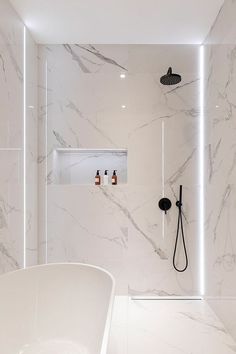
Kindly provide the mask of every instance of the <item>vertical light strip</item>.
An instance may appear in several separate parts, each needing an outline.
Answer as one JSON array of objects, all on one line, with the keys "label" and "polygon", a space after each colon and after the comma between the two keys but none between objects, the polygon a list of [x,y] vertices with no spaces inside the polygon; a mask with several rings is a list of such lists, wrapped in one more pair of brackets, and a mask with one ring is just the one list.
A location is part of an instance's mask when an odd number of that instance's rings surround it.
[{"label": "vertical light strip", "polygon": [[26,28],[24,25],[23,34],[23,268],[26,268],[26,229],[27,220],[26,199]]},{"label": "vertical light strip", "polygon": [[161,129],[162,135],[161,134],[162,154],[162,197],[166,196],[165,195],[165,123],[163,119],[162,121]]},{"label": "vertical light strip", "polygon": [[[165,196],[165,122],[166,121],[162,120],[161,131],[161,145],[162,157],[161,155],[162,161],[162,198],[166,197]],[[165,234],[165,213],[162,213],[162,236],[164,240]]]},{"label": "vertical light strip", "polygon": [[48,120],[48,64],[46,59],[45,68],[46,69],[45,76],[45,88],[46,86],[45,95],[45,263],[49,262],[48,261],[48,234],[47,229],[48,225],[47,221],[48,213],[48,188],[47,184],[48,168],[48,163],[47,159],[48,153],[48,138],[47,134]]},{"label": "vertical light strip", "polygon": [[200,76],[199,108],[200,112],[199,121],[199,273],[199,285],[200,295],[203,296],[205,295],[205,229],[205,192],[204,188],[205,162],[204,158],[205,142],[205,137],[204,114],[204,103],[205,95],[204,84],[205,86],[204,79],[204,47],[205,46],[201,45],[199,51],[199,72]]}]

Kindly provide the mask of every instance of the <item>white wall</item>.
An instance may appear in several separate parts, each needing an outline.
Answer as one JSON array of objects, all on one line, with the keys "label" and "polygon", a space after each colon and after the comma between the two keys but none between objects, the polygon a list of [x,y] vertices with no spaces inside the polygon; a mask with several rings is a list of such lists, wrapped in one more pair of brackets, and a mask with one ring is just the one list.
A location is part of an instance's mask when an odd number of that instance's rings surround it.
[{"label": "white wall", "polygon": [[205,114],[207,134],[206,157],[207,166],[206,183],[207,202],[206,207],[206,279],[208,300],[215,311],[223,321],[232,335],[236,338],[236,316],[234,311],[236,298],[236,239],[235,235],[236,225],[235,221],[236,205],[236,187],[235,183],[236,175],[236,137],[235,133],[236,125],[236,57],[235,53],[236,35],[235,17],[236,11],[236,2],[229,0],[224,5],[205,42],[206,100]]},{"label": "white wall", "polygon": [[[40,47],[40,82],[39,86],[40,108],[40,150],[39,154],[40,168],[40,262],[75,261],[86,262],[102,266],[114,273],[117,283],[117,292],[121,294],[131,293],[135,294],[168,295],[199,294],[199,267],[197,198],[198,192],[197,153],[199,100],[198,46],[118,45],[78,46],[48,45]],[[72,185],[58,184],[53,167],[53,150],[58,147],[87,148],[126,148],[128,152],[128,184],[115,187],[99,188],[92,185]],[[186,273],[178,274],[173,270],[172,259],[177,220],[177,210],[175,203],[181,182],[184,187],[184,206],[186,235],[188,246],[190,266]],[[184,81],[177,87],[165,87],[160,84],[160,76],[165,73],[170,65],[173,65],[173,70],[182,74]],[[163,194],[171,199],[174,205],[165,218],[158,207],[158,202]],[[126,71],[126,79],[121,80],[119,75]],[[94,164],[94,175],[99,166]],[[126,110],[120,107],[126,104]]]},{"label": "white wall", "polygon": [[27,31],[26,34],[26,49],[27,63],[26,88],[26,104],[35,106],[34,113],[31,109],[26,109],[26,128],[27,132],[26,146],[24,146],[24,82],[25,78],[24,71],[24,25],[7,0],[0,1],[0,149],[1,163],[0,186],[0,272],[4,272],[24,266],[24,257],[27,257],[27,265],[36,263],[36,257],[31,257],[31,250],[32,244],[27,242],[27,246],[29,253],[24,249],[24,182],[24,155],[25,159],[27,172],[26,176],[27,194],[27,199],[26,206],[27,210],[26,233],[27,241],[30,233],[34,239],[34,246],[35,248],[37,237],[37,229],[36,225],[37,215],[37,210],[36,206],[37,200],[35,192],[37,189],[37,169],[33,161],[36,161],[37,139],[37,103],[34,98],[36,94],[37,69],[36,46]]}]

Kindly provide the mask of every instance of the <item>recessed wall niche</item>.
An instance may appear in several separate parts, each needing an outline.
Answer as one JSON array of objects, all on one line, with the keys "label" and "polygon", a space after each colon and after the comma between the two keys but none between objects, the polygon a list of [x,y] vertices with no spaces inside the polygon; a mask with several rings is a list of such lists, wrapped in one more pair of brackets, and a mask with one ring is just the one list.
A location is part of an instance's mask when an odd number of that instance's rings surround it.
[{"label": "recessed wall niche", "polygon": [[64,148],[59,148],[54,150],[53,155],[53,161],[54,183],[57,184],[90,185],[94,185],[95,177],[97,170],[100,170],[100,175],[103,176],[105,170],[108,170],[109,180],[109,184],[111,184],[111,177],[114,170],[117,170],[118,184],[127,184],[127,149],[96,149]]}]

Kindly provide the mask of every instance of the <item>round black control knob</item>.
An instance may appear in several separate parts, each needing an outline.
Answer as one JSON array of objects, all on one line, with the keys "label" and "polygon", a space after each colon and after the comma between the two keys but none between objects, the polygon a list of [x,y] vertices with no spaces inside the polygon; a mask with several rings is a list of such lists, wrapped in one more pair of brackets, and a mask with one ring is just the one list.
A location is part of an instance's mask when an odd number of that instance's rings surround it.
[{"label": "round black control knob", "polygon": [[165,215],[170,208],[171,208],[172,204],[170,200],[171,199],[166,198],[162,198],[161,200],[160,198],[159,204],[159,208],[165,212]]}]

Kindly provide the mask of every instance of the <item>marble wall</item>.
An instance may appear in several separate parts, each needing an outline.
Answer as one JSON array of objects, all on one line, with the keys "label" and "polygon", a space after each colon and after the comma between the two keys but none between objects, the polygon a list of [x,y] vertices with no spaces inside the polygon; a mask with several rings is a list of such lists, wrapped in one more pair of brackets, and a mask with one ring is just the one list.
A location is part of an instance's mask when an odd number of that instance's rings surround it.
[{"label": "marble wall", "polygon": [[236,2],[231,0],[225,2],[205,42],[205,46],[206,97],[205,101],[206,135],[206,191],[207,195],[206,212],[206,293],[209,302],[219,316],[225,323],[232,335],[236,338],[236,318],[234,309],[236,298],[236,239],[235,235],[236,225],[235,221],[236,203],[236,186],[235,182],[236,176],[236,141],[235,137],[236,125],[236,101],[235,97],[236,89],[236,28],[235,24]]},{"label": "marble wall", "polygon": [[[39,47],[39,163],[40,217],[39,226],[40,262],[86,262],[102,266],[111,271],[117,280],[117,294],[150,295],[197,295],[199,291],[198,261],[199,257],[198,226],[198,174],[199,72],[198,64],[199,46],[129,45],[48,45]],[[56,148],[128,149],[128,182],[117,186],[97,187],[90,183],[82,185],[57,183],[53,161],[54,152]],[[190,263],[189,270],[181,275],[173,271],[172,258],[177,220],[177,210],[175,203],[181,183],[184,187],[184,220]],[[160,84],[160,76],[166,72],[169,66],[173,66],[173,70],[182,74],[182,83],[175,87],[165,87]],[[173,207],[166,216],[158,209],[158,201],[163,195],[172,199]],[[178,254],[180,265],[183,260],[180,248]],[[121,73],[127,74],[125,79],[120,78]],[[99,167],[95,162],[94,174]]]},{"label": "marble wall", "polygon": [[[36,254],[32,257],[31,246],[31,242],[27,244],[28,252],[26,253],[24,247],[24,209],[23,205],[24,197],[24,171],[23,167],[24,163],[24,153],[25,151],[27,196],[27,220],[26,241],[30,233],[32,233],[32,239],[37,239],[37,229],[36,225],[37,215],[36,207],[37,173],[36,165],[34,165],[34,170],[32,170],[33,160],[37,163],[37,109],[36,105],[37,89],[36,85],[37,63],[36,53],[37,49],[27,30],[26,36],[27,70],[27,76],[24,75],[24,25],[7,0],[0,1],[0,159],[1,163],[0,186],[0,273],[4,272],[22,267],[24,264],[24,257],[29,258],[28,264],[34,264],[36,261]],[[26,77],[26,100],[28,106],[35,105],[34,109],[30,108],[26,110],[26,128],[27,132],[26,149],[24,146],[24,116],[23,112],[24,92],[24,81]],[[36,246],[36,241],[34,241],[34,249]]]}]

